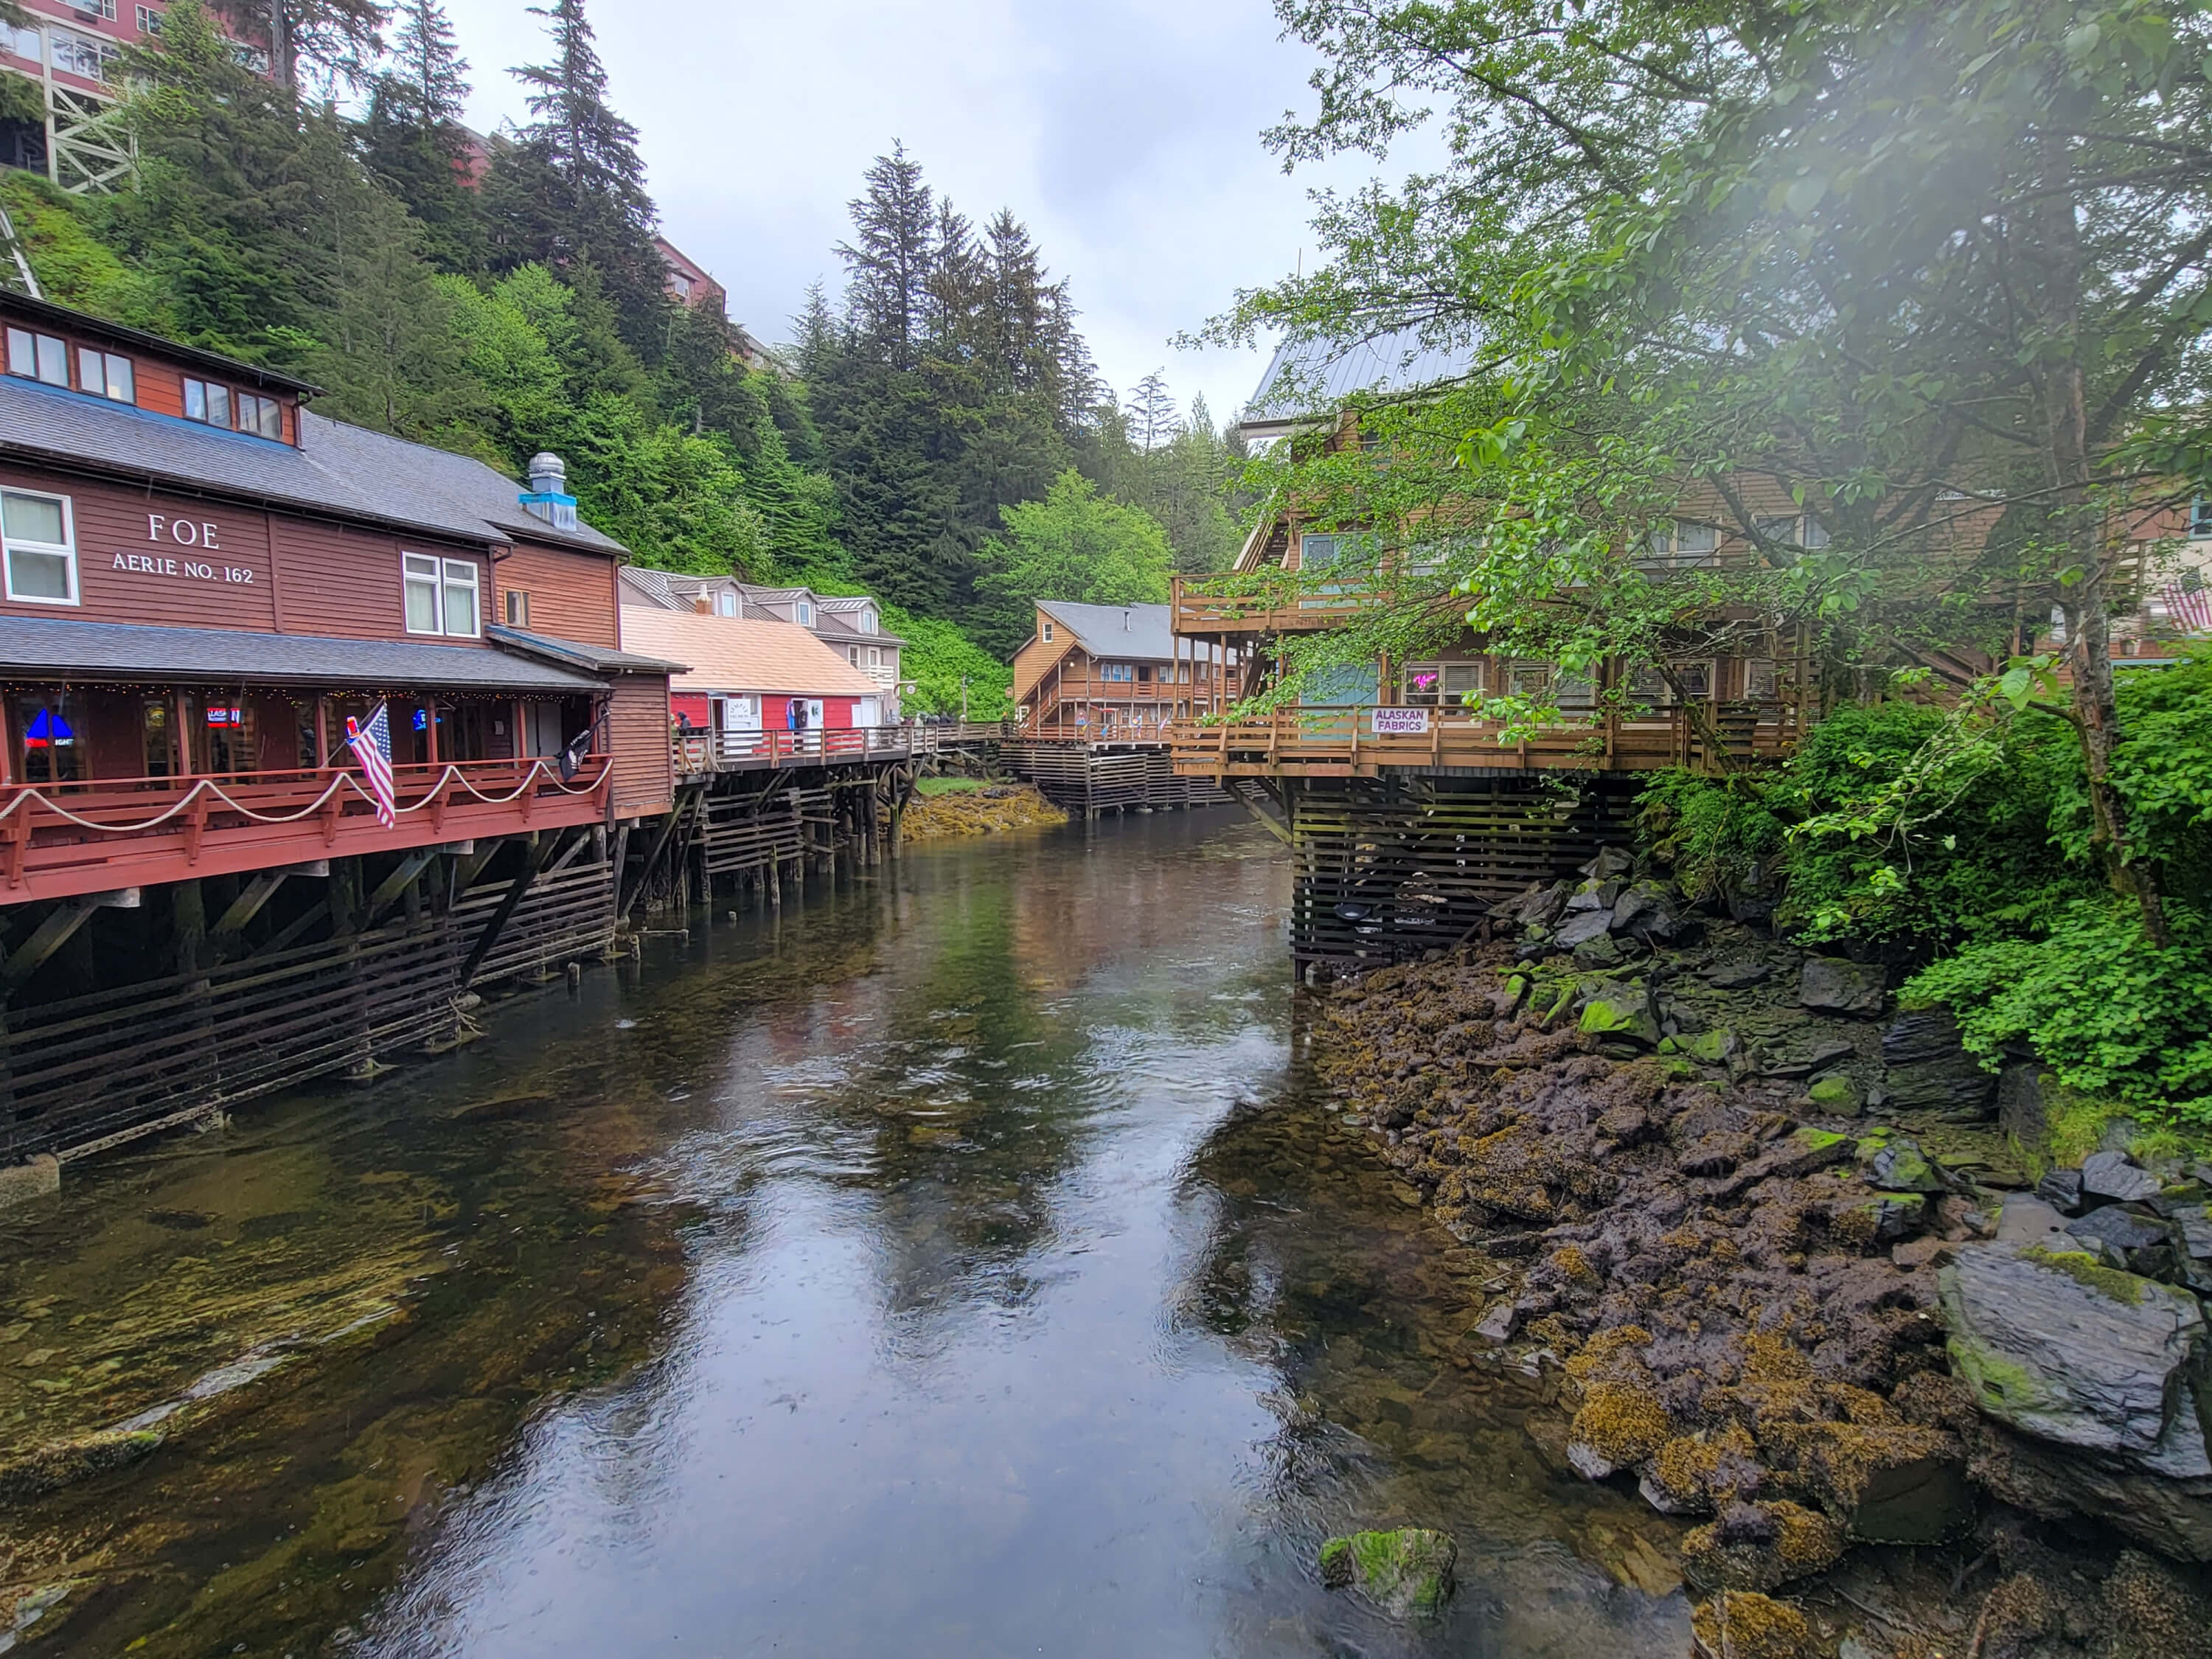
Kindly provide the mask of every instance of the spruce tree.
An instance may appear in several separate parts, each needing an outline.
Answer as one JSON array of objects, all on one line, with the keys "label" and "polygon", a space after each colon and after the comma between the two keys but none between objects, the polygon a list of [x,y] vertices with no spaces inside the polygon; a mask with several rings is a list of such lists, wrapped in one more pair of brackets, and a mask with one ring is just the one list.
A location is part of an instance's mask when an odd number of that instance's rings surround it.
[{"label": "spruce tree", "polygon": [[1142,379],[1133,391],[1125,407],[1132,439],[1146,454],[1172,441],[1180,429],[1175,400],[1168,392],[1164,370],[1155,369]]},{"label": "spruce tree", "polygon": [[563,273],[588,264],[618,313],[624,338],[642,356],[658,358],[667,313],[665,263],[655,244],[656,210],[646,188],[636,129],[611,107],[605,74],[581,0],[554,0],[551,6],[530,9],[546,21],[554,49],[550,61],[511,70],[530,90],[526,102],[532,118],[499,150],[484,191],[496,262],[507,270],[536,261]]},{"label": "spruce tree", "polygon": [[467,64],[458,53],[449,22],[438,0],[404,0],[389,61],[374,82],[358,135],[362,160],[423,227],[423,252],[442,270],[475,273],[483,268],[487,246],[482,198],[466,175],[476,160],[462,118],[468,93]]},{"label": "spruce tree", "polygon": [[891,155],[877,157],[865,175],[866,192],[848,204],[854,227],[854,241],[837,244],[836,251],[848,266],[847,315],[867,347],[896,369],[914,368],[927,330],[935,241],[932,191],[922,179],[921,167],[896,143]]}]

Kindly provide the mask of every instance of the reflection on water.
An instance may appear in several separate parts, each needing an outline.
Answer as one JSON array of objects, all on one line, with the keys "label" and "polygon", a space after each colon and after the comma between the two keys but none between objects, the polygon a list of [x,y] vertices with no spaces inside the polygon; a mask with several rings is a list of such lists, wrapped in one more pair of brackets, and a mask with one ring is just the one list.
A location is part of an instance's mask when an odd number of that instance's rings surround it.
[{"label": "reflection on water", "polygon": [[[702,1654],[1680,1655],[1689,1644],[1666,1525],[1622,1497],[1553,1472],[1523,1426],[1535,1385],[1480,1368],[1466,1340],[1489,1269],[1425,1224],[1409,1194],[1303,1090],[1279,928],[1288,872],[1256,828],[1215,813],[926,852],[771,918],[695,934],[685,951],[500,1017],[491,1041],[362,1096],[283,1103],[223,1133],[98,1172],[0,1249],[0,1321],[38,1327],[43,1391],[0,1345],[0,1424],[49,1437],[113,1422],[250,1350],[286,1363],[198,1411],[154,1457],[0,1516],[9,1585],[74,1584],[21,1651],[177,1653],[352,1651],[380,1656]],[[1436,1627],[1401,1632],[1319,1588],[1311,1566],[1319,1540],[1348,1525],[1443,1525],[1461,1540],[1462,1597]]]}]

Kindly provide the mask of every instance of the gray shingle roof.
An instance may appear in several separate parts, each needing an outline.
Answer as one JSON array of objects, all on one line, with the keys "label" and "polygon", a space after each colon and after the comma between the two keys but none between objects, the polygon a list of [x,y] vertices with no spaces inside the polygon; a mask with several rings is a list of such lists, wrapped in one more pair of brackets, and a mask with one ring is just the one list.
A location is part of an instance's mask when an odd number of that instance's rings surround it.
[{"label": "gray shingle roof", "polygon": [[599,690],[602,684],[592,678],[496,648],[247,631],[160,627],[0,614],[0,674],[19,678],[33,675],[96,681],[150,678],[161,682],[300,685],[370,690],[434,688],[567,695]]},{"label": "gray shingle roof", "polygon": [[591,672],[684,672],[688,665],[598,645],[495,624],[485,627],[485,637],[501,647]]},{"label": "gray shingle roof", "polygon": [[1238,425],[1246,434],[1257,436],[1285,431],[1293,424],[1338,409],[1357,392],[1404,393],[1455,380],[1467,374],[1474,362],[1474,345],[1437,346],[1425,343],[1419,330],[1403,329],[1344,344],[1328,341],[1286,341],[1278,347]]},{"label": "gray shingle roof", "polygon": [[479,544],[526,538],[618,556],[622,545],[589,526],[562,532],[522,509],[517,484],[477,460],[301,411],[300,447],[215,428],[9,375],[0,375],[0,453],[283,505],[302,507],[393,526],[436,532]]},{"label": "gray shingle roof", "polygon": [[[1091,656],[1109,659],[1169,660],[1179,654],[1170,624],[1170,607],[1166,605],[1109,605],[1073,602],[1038,600],[1037,608],[1065,627]],[[1217,647],[1193,641],[1183,645],[1182,655],[1200,660],[1212,660]]]}]

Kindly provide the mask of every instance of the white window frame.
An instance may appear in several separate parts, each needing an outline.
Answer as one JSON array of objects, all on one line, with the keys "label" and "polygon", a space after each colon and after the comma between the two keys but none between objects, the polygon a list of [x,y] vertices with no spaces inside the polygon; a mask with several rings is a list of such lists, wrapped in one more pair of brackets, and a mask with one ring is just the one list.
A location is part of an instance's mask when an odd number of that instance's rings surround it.
[{"label": "white window frame", "polygon": [[881,667],[881,647],[871,646],[866,648],[866,665],[871,668]]},{"label": "white window frame", "polygon": [[525,590],[509,588],[504,592],[504,613],[506,626],[526,630],[529,629],[530,593]]},{"label": "white window frame", "polygon": [[[1671,569],[1692,568],[1717,560],[1722,533],[1719,526],[1705,521],[1668,519],[1654,521],[1646,536],[1644,563]],[[1709,534],[1712,540],[1710,547],[1683,548],[1685,530],[1693,532],[1693,539],[1702,540]]]},{"label": "white window frame", "polygon": [[722,590],[716,592],[714,599],[714,614],[726,617],[736,617],[738,614],[738,597],[733,590]]},{"label": "white window frame", "polygon": [[45,65],[45,47],[43,33],[33,23],[19,27],[0,22],[0,51]]},{"label": "white window frame", "polygon": [[878,630],[877,616],[872,608],[864,608],[858,613],[858,631],[868,635],[875,635]]},{"label": "white window frame", "polygon": [[[1341,556],[1343,544],[1352,538],[1342,532],[1301,532],[1298,540],[1299,571],[1324,570],[1334,568]],[[1313,562],[1316,550],[1323,555],[1321,563]]]},{"label": "white window frame", "polygon": [[1041,627],[1041,642],[1048,644],[1054,641],[1054,625],[1050,621],[1044,621]]},{"label": "white window frame", "polygon": [[[1401,694],[1407,705],[1445,708],[1464,707],[1462,698],[1467,692],[1480,693],[1484,682],[1481,663],[1459,660],[1434,659],[1407,663],[1401,676]],[[1414,686],[1415,676],[1433,672],[1437,681],[1433,689],[1423,690]],[[1455,673],[1467,683],[1454,688],[1451,682]]]},{"label": "white window frame", "polygon": [[161,33],[163,14],[163,9],[140,3],[136,6],[136,18],[140,34],[158,37]]},{"label": "white window frame", "polygon": [[[11,602],[76,607],[81,605],[82,599],[74,532],[72,498],[47,492],[10,489],[0,493],[56,502],[61,508],[64,542],[57,544],[9,537],[5,534],[4,521],[0,521],[0,569],[4,571],[4,595]],[[41,556],[60,556],[64,562],[69,592],[66,597],[18,593],[15,585],[14,556],[18,549]]]},{"label": "white window frame", "polygon": [[[407,634],[424,636],[442,635],[443,600],[441,561],[436,556],[403,552],[403,624]],[[427,586],[430,598],[429,626],[417,628],[409,600],[410,591],[418,586]]]},{"label": "white window frame", "polygon": [[803,599],[795,603],[795,615],[799,625],[810,628],[813,625],[813,606],[810,602]]},{"label": "white window frame", "polygon": [[[441,560],[441,612],[444,635],[452,637],[479,638],[482,626],[481,577],[477,566],[472,560],[445,558]],[[457,591],[465,591],[467,595],[467,627],[455,627],[453,596]]]}]

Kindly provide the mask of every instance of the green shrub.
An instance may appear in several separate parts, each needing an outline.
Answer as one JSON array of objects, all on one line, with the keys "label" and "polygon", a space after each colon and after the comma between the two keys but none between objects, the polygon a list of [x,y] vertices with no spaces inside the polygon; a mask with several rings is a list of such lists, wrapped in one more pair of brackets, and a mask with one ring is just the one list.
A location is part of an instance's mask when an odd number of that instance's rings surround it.
[{"label": "green shrub", "polygon": [[1676,882],[1692,900],[1741,892],[1757,885],[1784,845],[1784,824],[1767,805],[1768,781],[1750,776],[1718,779],[1684,770],[1659,773],[1638,794],[1637,818],[1638,836],[1654,856],[1670,867]]},{"label": "green shrub", "polygon": [[2197,1122],[2212,1122],[2212,923],[2194,907],[2174,902],[2166,908],[2172,944],[2162,949],[2149,944],[2134,903],[2100,896],[2067,902],[2031,934],[1975,942],[1917,975],[1903,988],[1906,1006],[1944,1005],[1957,1016],[1966,1047],[1992,1069],[2007,1046],[2031,1048],[2066,1086]]}]

